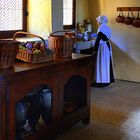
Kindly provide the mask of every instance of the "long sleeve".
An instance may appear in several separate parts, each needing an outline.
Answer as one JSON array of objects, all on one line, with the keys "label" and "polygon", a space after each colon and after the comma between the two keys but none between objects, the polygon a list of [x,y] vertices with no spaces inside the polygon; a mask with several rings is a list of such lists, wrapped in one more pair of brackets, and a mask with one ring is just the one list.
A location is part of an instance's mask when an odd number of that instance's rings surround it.
[{"label": "long sleeve", "polygon": [[107,35],[105,35],[101,32],[100,31],[97,35],[97,39],[96,39],[94,47],[94,51],[98,51],[99,44],[101,39],[104,41],[108,41],[109,39],[105,36]]}]

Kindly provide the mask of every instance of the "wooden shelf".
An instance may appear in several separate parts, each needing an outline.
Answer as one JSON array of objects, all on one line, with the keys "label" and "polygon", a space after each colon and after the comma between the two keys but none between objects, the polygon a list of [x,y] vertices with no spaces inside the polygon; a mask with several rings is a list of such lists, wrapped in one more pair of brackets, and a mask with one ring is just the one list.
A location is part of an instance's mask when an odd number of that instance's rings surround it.
[{"label": "wooden shelf", "polygon": [[140,7],[117,7],[117,11],[140,11]]}]

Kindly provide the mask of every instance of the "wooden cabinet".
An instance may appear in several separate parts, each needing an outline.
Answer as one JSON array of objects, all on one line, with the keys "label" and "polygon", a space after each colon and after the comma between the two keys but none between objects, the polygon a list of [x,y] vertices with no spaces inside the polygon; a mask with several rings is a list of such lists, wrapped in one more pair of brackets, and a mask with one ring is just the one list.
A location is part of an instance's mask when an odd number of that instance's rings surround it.
[{"label": "wooden cabinet", "polygon": [[91,62],[91,85],[94,84],[95,80],[95,66],[96,68],[95,64],[96,66],[96,61],[97,53],[93,51],[93,48],[89,48],[91,49],[84,49],[80,51],[80,54],[87,54],[92,55]]},{"label": "wooden cabinet", "polygon": [[[16,62],[13,68],[5,70],[1,70],[0,81],[0,140],[19,140],[19,134],[21,139],[28,140],[43,140],[52,139],[53,136],[71,126],[81,120],[83,120],[83,123],[89,123],[90,117],[90,81],[91,73],[90,69],[91,65],[91,57],[88,55],[76,54],[72,54],[72,58],[58,59],[44,63],[36,64],[30,64],[22,62]],[[51,118],[49,122],[44,121],[44,125],[40,126],[38,130],[32,131],[27,135],[22,135],[18,131],[17,126],[17,106],[23,101],[27,103],[28,111],[28,116],[29,116],[29,112],[33,111],[37,112],[38,108],[41,110],[40,104],[40,98],[41,96],[39,92],[47,88],[51,90]],[[65,105],[68,103],[72,103],[74,106],[72,110]],[[39,98],[39,101],[32,105],[31,101],[38,101]],[[23,115],[20,112],[18,115]],[[34,99],[28,97],[35,97]],[[64,110],[69,108],[70,110]],[[35,115],[30,115],[31,117]]]}]

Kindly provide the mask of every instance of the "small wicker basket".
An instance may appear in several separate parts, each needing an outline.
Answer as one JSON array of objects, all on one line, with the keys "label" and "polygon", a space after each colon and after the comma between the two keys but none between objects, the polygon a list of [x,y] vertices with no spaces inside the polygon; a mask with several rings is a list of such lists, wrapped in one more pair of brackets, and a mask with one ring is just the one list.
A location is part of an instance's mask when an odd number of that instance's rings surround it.
[{"label": "small wicker basket", "polygon": [[39,53],[35,54],[33,53],[29,53],[29,52],[25,50],[20,50],[20,48],[17,54],[16,58],[25,62],[34,63],[46,62],[47,61],[53,60],[54,53],[53,52],[53,51],[48,48],[46,48],[45,40],[41,37],[37,35],[32,34],[27,32],[16,32],[13,37],[14,40],[16,40],[17,35],[21,34],[26,35],[29,37],[29,36],[33,37],[37,37],[37,38],[41,39],[41,40],[44,44],[44,50],[46,51]]},{"label": "small wicker basket", "polygon": [[20,42],[12,40],[0,40],[0,69],[4,68],[8,68],[14,65],[15,59],[16,59],[16,55],[17,55]]},{"label": "small wicker basket", "polygon": [[[50,47],[53,51],[54,49],[54,56],[58,58],[67,57],[71,57],[72,55],[73,48],[74,46],[75,38],[73,36],[69,35],[68,36],[68,31],[58,31],[54,32],[51,34],[50,35],[48,38],[49,49]],[[62,32],[66,33],[63,35],[59,35],[57,34],[61,32]]]}]

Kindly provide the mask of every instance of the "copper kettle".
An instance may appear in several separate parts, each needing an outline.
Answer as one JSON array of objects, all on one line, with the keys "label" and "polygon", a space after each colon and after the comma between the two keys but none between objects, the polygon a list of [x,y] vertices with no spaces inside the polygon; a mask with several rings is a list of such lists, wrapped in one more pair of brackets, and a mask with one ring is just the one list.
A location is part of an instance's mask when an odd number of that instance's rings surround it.
[{"label": "copper kettle", "polygon": [[139,11],[138,12],[137,18],[133,20],[133,25],[136,27],[140,27],[140,22]]}]

